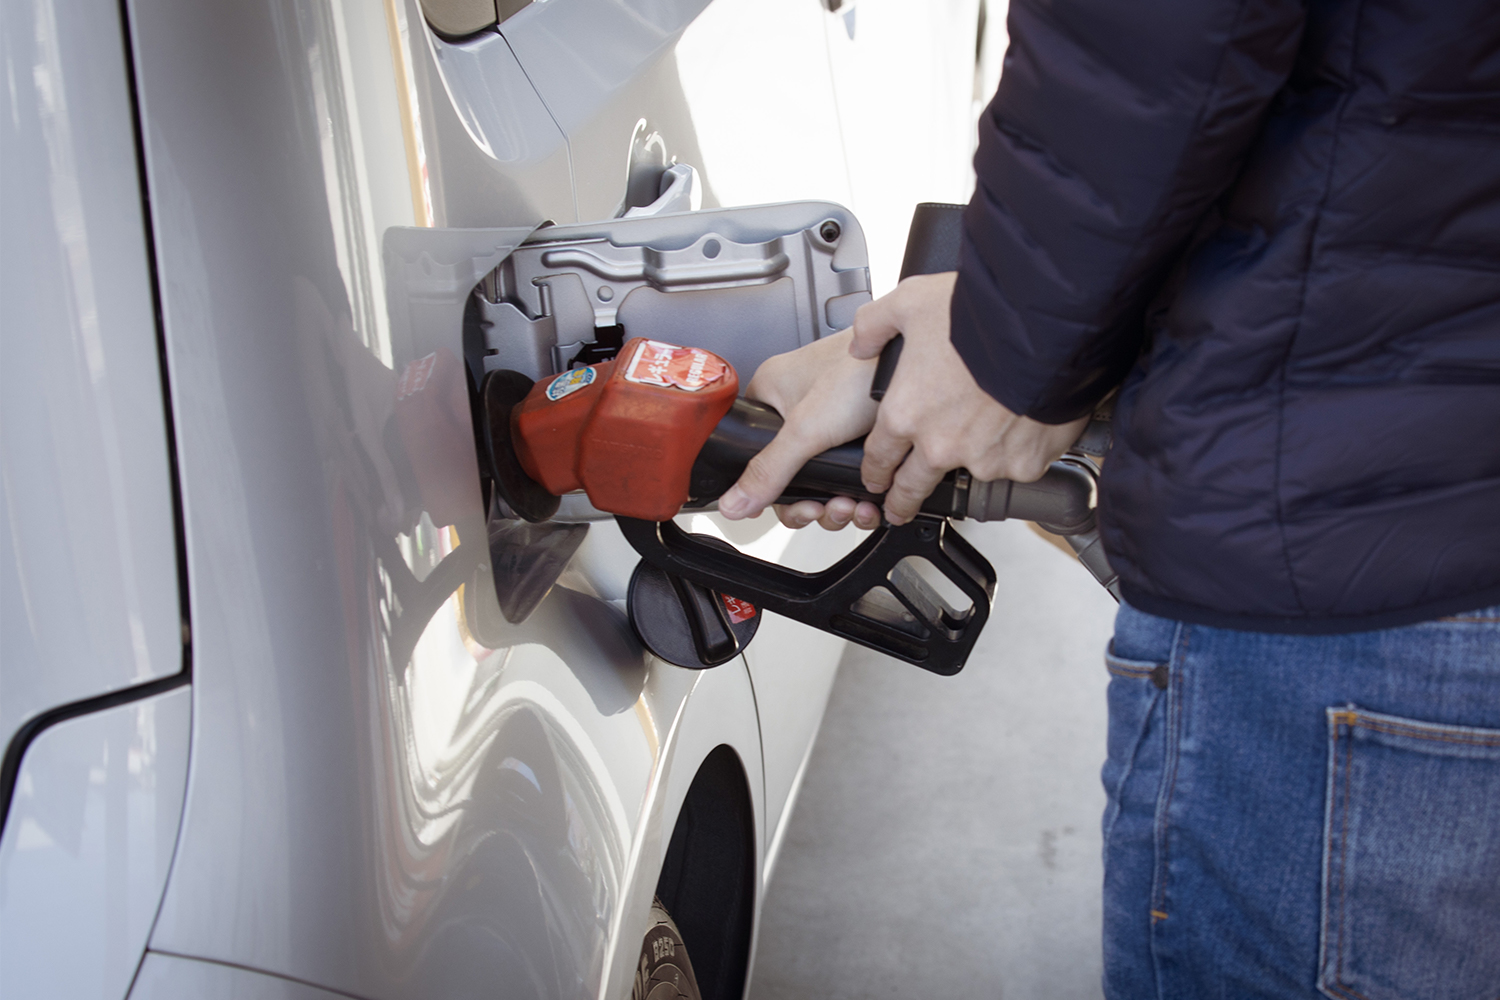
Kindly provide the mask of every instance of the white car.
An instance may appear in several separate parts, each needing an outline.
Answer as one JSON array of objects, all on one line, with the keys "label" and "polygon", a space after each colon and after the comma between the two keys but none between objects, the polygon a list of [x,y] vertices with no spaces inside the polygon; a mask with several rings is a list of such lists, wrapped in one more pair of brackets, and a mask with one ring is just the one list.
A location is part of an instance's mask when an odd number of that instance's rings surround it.
[{"label": "white car", "polygon": [[[660,997],[692,994],[677,949],[685,943],[702,997],[737,998],[746,992],[758,911],[844,642],[772,616],[744,655],[712,670],[684,670],[648,655],[627,622],[623,598],[637,559],[612,520],[572,496],[548,525],[510,520],[485,484],[469,406],[485,370],[504,365],[539,379],[637,334],[703,340],[749,376],[760,359],[837,329],[871,293],[891,286],[913,203],[966,198],[977,59],[991,76],[1002,13],[975,0],[536,0],[0,0],[9,101],[0,124],[3,493],[0,497],[0,780],[0,994],[7,998]],[[764,558],[808,568],[833,561],[854,539],[696,513],[681,520]],[[735,266],[776,240],[802,247],[790,271]],[[686,251],[712,258],[717,277],[672,283]],[[590,247],[627,251],[646,263],[606,273]]]}]

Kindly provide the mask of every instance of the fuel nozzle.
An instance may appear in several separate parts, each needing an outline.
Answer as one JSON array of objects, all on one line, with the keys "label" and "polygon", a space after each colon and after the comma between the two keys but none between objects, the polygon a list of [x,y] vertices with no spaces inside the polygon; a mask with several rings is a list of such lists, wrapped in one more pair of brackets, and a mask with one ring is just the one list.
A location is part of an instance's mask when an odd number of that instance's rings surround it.
[{"label": "fuel nozzle", "polygon": [[535,385],[516,372],[496,371],[486,376],[482,394],[488,426],[486,444],[497,489],[514,511],[527,520],[545,520],[557,512],[556,496],[582,489],[596,508],[617,515],[660,521],[674,516],[688,500],[690,469],[705,440],[735,401],[739,380],[732,366],[711,352],[636,337],[625,344],[615,359],[571,369]]}]

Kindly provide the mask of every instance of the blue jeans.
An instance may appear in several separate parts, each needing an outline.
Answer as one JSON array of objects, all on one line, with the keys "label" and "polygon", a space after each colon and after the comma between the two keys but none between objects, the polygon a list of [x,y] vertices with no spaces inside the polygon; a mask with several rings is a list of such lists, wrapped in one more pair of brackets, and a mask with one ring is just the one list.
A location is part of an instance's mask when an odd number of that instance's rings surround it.
[{"label": "blue jeans", "polygon": [[1104,819],[1104,981],[1108,1000],[1232,1000],[1333,997],[1357,1000],[1493,1000],[1500,996],[1500,606],[1404,628],[1334,636],[1288,636],[1209,628],[1157,618],[1122,604],[1110,653],[1108,760],[1101,775],[1109,798]]}]

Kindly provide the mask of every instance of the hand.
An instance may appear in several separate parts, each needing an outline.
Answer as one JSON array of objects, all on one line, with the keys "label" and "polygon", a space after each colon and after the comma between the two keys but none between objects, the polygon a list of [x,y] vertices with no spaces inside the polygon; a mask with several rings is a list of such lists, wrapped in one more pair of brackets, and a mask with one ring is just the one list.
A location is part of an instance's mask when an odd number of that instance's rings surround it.
[{"label": "hand", "polygon": [[[874,423],[876,405],[868,396],[876,362],[853,358],[848,350],[853,334],[847,330],[763,362],[748,386],[745,395],[774,407],[786,420],[773,442],[751,461],[739,481],[720,498],[719,512],[731,520],[754,516],[770,505],[809,459],[827,449],[848,442],[867,432]],[[875,527],[880,521],[879,509],[871,503],[841,496],[825,504],[805,500],[777,509],[778,518],[789,527],[802,527],[816,520],[827,529],[837,530],[852,521],[861,527]]]},{"label": "hand", "polygon": [[1046,425],[1010,411],[979,387],[949,340],[951,300],[957,273],[908,277],[890,294],[860,308],[856,315],[850,352],[855,359],[876,359],[886,343],[900,332],[906,338],[900,361],[865,444],[865,456],[861,472],[867,491],[886,494],[884,514],[893,525],[908,522],[948,471],[963,467],[979,480],[1008,479],[1033,482],[1079,437],[1087,417],[1062,425]]}]

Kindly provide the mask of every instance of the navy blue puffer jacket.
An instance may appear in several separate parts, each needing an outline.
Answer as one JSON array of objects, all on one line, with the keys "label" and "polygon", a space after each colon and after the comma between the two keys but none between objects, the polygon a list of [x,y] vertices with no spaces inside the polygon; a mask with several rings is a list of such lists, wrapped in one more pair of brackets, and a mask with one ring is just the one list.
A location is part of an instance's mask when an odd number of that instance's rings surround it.
[{"label": "navy blue puffer jacket", "polygon": [[1396,625],[1500,603],[1500,3],[1495,0],[1012,0],[1003,84],[981,122],[977,191],[967,210],[952,339],[982,387],[1011,409],[1054,424],[1082,415],[1122,382],[1101,502],[1105,544],[1129,602],[1145,611],[1198,623],[1261,631],[1342,632]]}]

